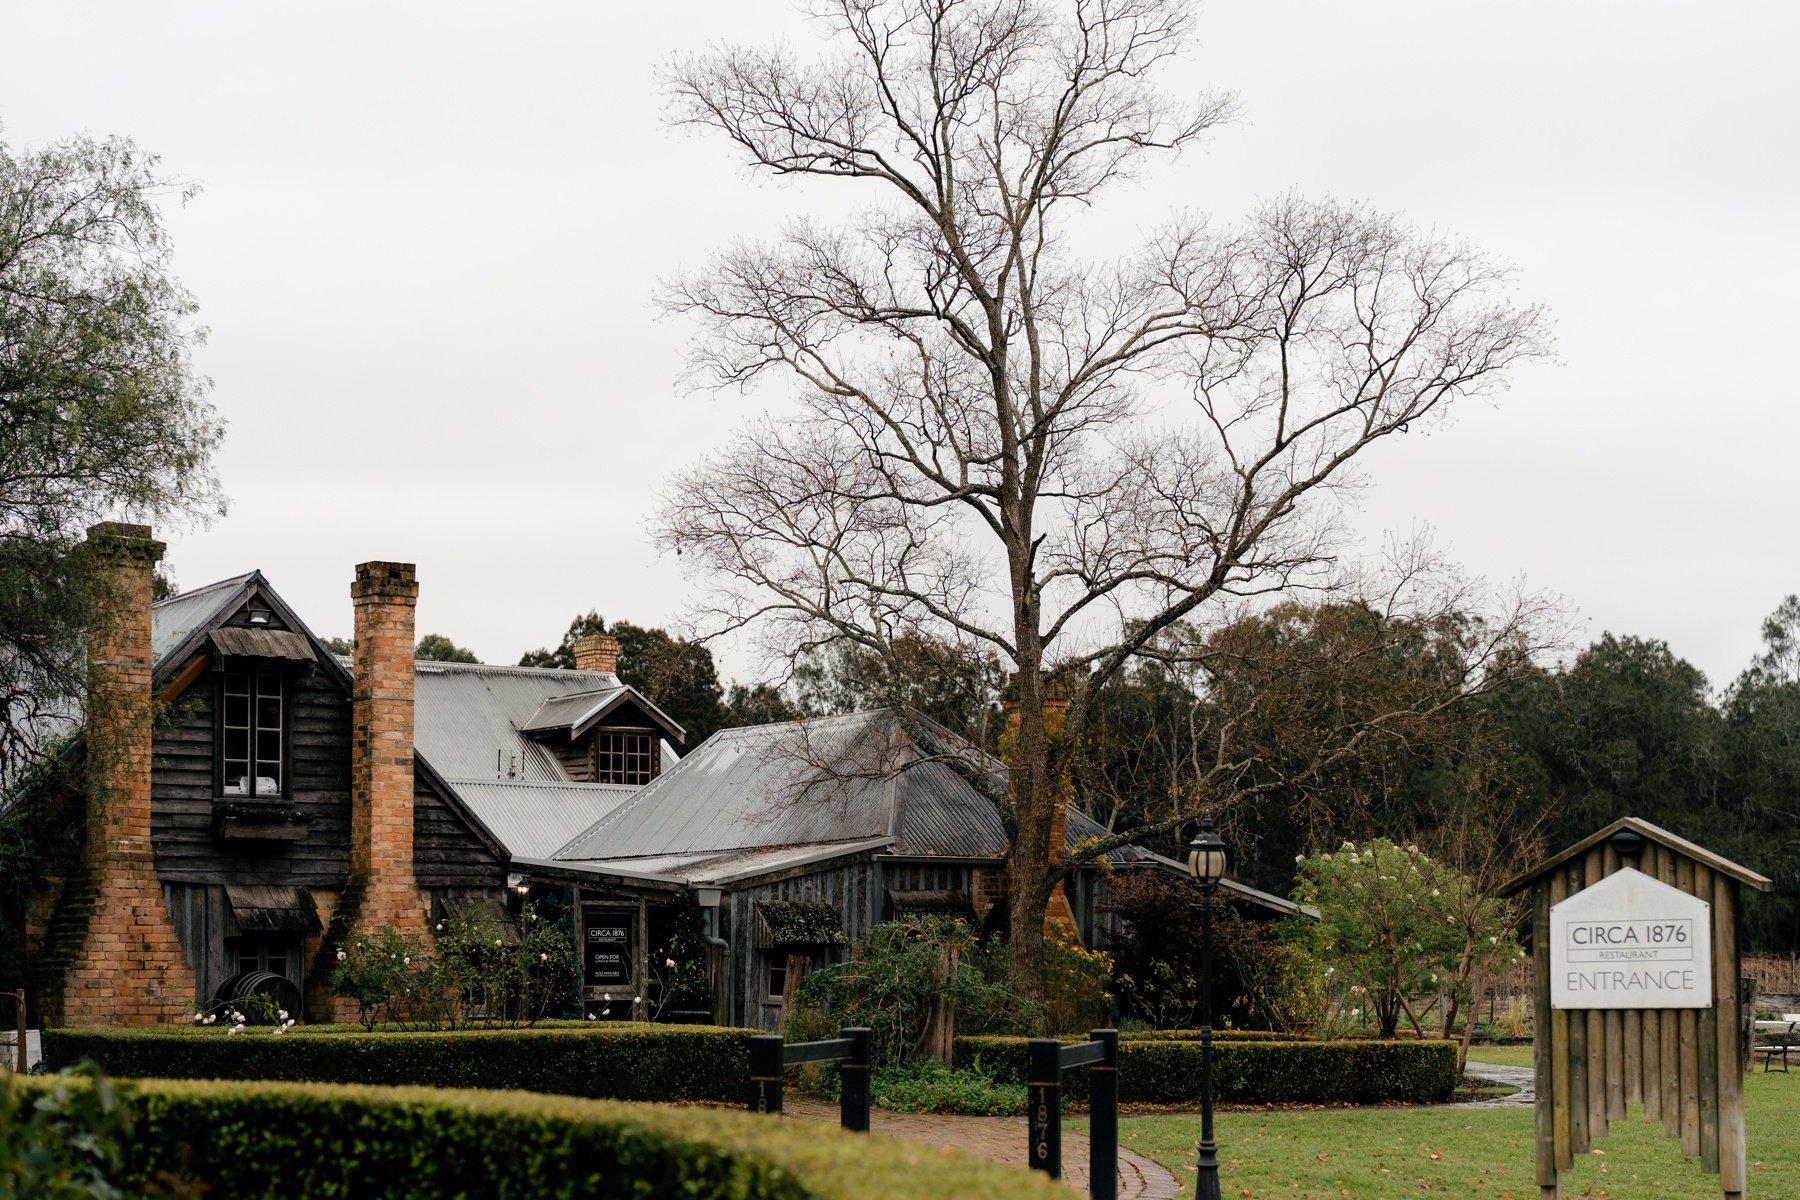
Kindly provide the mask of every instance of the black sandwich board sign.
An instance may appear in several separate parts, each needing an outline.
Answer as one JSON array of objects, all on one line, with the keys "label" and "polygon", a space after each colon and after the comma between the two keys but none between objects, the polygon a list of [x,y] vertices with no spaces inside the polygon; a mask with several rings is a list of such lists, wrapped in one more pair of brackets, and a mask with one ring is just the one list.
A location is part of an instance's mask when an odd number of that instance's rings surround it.
[{"label": "black sandwich board sign", "polygon": [[1542,1200],[1561,1197],[1561,1174],[1634,1105],[1719,1178],[1726,1198],[1741,1200],[1747,1192],[1742,1080],[1748,1057],[1738,934],[1741,886],[1770,890],[1771,880],[1645,821],[1627,816],[1571,847],[1504,888],[1506,895],[1530,892],[1536,991],[1534,1009],[1537,1177]]}]

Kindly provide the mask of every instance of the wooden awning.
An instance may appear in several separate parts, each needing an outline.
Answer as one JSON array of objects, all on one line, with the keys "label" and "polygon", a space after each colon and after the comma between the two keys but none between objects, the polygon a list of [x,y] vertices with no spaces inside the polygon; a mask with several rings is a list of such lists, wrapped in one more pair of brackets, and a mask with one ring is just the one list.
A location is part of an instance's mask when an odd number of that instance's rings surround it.
[{"label": "wooden awning", "polygon": [[755,906],[755,946],[767,950],[777,945],[845,945],[849,940],[838,912],[832,904],[789,901],[758,901]]},{"label": "wooden awning", "polygon": [[317,934],[323,927],[311,897],[306,889],[295,886],[265,885],[227,885],[224,890],[233,916],[241,933],[288,933]]},{"label": "wooden awning", "polygon": [[302,634],[280,630],[233,626],[219,628],[211,632],[209,639],[218,653],[226,656],[301,661],[313,661],[315,657],[310,641]]},{"label": "wooden awning", "polygon": [[950,890],[891,890],[887,892],[890,915],[894,918],[940,915],[963,919],[972,923],[976,917],[971,897],[965,892]]}]

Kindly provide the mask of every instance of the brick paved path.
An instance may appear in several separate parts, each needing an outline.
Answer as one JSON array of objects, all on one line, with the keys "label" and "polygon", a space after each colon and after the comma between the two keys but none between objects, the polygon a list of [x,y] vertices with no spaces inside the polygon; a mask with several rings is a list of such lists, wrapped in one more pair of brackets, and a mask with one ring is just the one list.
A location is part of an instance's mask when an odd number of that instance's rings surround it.
[{"label": "brick paved path", "polygon": [[[1004,1118],[892,1113],[876,1109],[871,1114],[872,1131],[932,1145],[957,1147],[982,1157],[1026,1168],[1026,1123],[1024,1117]],[[1167,1169],[1131,1150],[1119,1150],[1119,1200],[1173,1200],[1178,1194],[1177,1180]],[[1088,1184],[1088,1140],[1065,1129],[1062,1136],[1064,1180],[1085,1195]],[[834,1122],[840,1118],[837,1104],[790,1097],[783,1102],[787,1116]]]}]

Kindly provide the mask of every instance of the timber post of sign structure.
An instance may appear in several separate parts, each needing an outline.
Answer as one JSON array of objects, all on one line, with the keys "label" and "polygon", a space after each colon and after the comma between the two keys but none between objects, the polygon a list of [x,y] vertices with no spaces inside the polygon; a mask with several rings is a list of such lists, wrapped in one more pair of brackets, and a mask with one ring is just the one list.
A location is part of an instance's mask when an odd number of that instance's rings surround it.
[{"label": "timber post of sign structure", "polygon": [[779,1114],[783,1111],[784,1054],[784,1039],[778,1035],[753,1035],[750,1040],[749,1065],[751,1088],[750,1111]]},{"label": "timber post of sign structure", "polygon": [[1028,1043],[1028,1164],[1031,1169],[1042,1171],[1054,1178],[1061,1178],[1060,1040],[1052,1039],[1031,1039]]},{"label": "timber post of sign structure", "polygon": [[1534,1042],[1536,1173],[1542,1200],[1561,1197],[1561,1174],[1633,1106],[1715,1174],[1727,1200],[1743,1200],[1748,1190],[1743,1111],[1742,986],[1739,940],[1741,886],[1771,890],[1770,879],[1644,821],[1627,816],[1596,833],[1506,886],[1504,895],[1529,891],[1535,973]]}]

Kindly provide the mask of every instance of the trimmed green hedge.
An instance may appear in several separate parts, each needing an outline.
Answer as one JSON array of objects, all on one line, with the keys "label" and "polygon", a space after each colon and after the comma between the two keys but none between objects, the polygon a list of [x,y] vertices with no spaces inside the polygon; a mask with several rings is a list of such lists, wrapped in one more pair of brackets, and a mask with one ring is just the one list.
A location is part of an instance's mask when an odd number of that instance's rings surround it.
[{"label": "trimmed green hedge", "polygon": [[637,1023],[592,1023],[562,1027],[442,1032],[366,1032],[353,1027],[295,1027],[280,1036],[263,1027],[228,1036],[221,1027],[157,1029],[87,1028],[45,1029],[42,1054],[52,1071],[90,1059],[114,1077],[260,1080],[456,1088],[491,1088],[623,1100],[743,1102],[748,1093],[748,1029]]},{"label": "trimmed green hedge", "polygon": [[[1258,1105],[1291,1103],[1320,1104],[1434,1103],[1451,1099],[1456,1077],[1456,1044],[1441,1040],[1401,1042],[1353,1041],[1272,1042],[1231,1038],[1214,1044],[1215,1098],[1222,1103]],[[1120,1102],[1165,1105],[1199,1104],[1202,1046],[1191,1040],[1121,1040],[1119,1052],[1119,1096]],[[979,1070],[1002,1082],[1025,1082],[1027,1066],[1027,1039],[1010,1037],[958,1037],[954,1049],[955,1065]],[[1088,1071],[1075,1068],[1062,1073],[1063,1094],[1068,1100],[1085,1101],[1088,1095]]]},{"label": "trimmed green hedge", "polygon": [[[1303,1041],[1308,1038],[1272,1031],[1227,1029],[1214,1031],[1215,1043],[1228,1040],[1241,1041],[1286,1042]],[[1197,1029],[1176,1029],[1172,1030],[1142,1030],[1120,1033],[1120,1041],[1198,1041],[1202,1036],[1202,1031]]]},{"label": "trimmed green hedge", "polygon": [[843,1132],[825,1125],[709,1109],[679,1109],[522,1094],[293,1084],[156,1080],[130,1084],[138,1117],[128,1151],[129,1182],[140,1186],[165,1168],[208,1183],[211,1195],[242,1200],[437,1200],[448,1197],[518,1200],[617,1200],[672,1196],[767,1200],[951,1200],[972,1195],[1007,1200],[1054,1200],[1067,1190],[1044,1177],[925,1145]]}]

